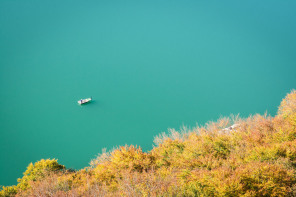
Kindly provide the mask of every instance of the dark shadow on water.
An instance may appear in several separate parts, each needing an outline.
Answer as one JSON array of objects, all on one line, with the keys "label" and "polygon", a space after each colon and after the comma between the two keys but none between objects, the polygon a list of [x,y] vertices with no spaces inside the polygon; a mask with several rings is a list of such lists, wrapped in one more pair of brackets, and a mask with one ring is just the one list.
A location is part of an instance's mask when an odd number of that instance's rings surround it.
[{"label": "dark shadow on water", "polygon": [[96,105],[99,103],[97,101],[93,100],[91,101],[80,105],[79,103],[78,105],[82,106],[80,107],[91,105]]}]

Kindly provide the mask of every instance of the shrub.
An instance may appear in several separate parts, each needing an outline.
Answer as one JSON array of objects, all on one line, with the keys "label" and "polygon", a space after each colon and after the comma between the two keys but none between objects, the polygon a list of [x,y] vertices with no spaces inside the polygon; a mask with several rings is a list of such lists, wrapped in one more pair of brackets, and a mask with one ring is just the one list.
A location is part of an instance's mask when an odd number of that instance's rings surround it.
[{"label": "shrub", "polygon": [[7,187],[3,186],[1,191],[0,192],[0,197],[8,197],[13,196],[17,194],[17,187],[15,186],[9,186]]},{"label": "shrub", "polygon": [[26,190],[26,189],[30,188],[30,182],[33,181],[37,181],[43,178],[51,172],[56,172],[66,168],[64,167],[66,166],[60,165],[55,159],[49,160],[51,159],[47,159],[45,160],[43,159],[33,164],[31,162],[24,173],[23,172],[24,176],[22,178],[18,179],[18,183],[17,187],[22,190]]},{"label": "shrub", "polygon": [[255,115],[243,120],[237,117],[231,118],[222,118],[216,122],[207,123],[204,127],[198,127],[191,130],[183,127],[180,132],[170,128],[170,134],[163,133],[155,138],[156,146],[149,152],[143,152],[141,148],[136,146],[124,146],[109,152],[104,151],[95,159],[91,161],[91,166],[78,171],[67,171],[63,165],[58,164],[57,160],[42,160],[28,166],[17,186],[3,187],[0,192],[0,196],[99,196],[226,196],[261,196],[295,196],[296,190],[296,91],[292,91],[282,102],[279,108],[278,115],[273,118],[266,115]]}]

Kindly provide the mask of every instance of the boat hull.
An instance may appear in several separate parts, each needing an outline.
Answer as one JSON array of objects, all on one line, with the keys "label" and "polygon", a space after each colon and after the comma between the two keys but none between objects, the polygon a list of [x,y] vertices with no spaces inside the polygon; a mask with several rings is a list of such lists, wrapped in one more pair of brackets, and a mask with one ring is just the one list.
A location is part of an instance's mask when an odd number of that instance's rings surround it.
[{"label": "boat hull", "polygon": [[82,99],[78,101],[77,100],[78,104],[82,105],[83,104],[85,104],[91,102],[92,99],[90,98],[86,98],[88,99]]}]

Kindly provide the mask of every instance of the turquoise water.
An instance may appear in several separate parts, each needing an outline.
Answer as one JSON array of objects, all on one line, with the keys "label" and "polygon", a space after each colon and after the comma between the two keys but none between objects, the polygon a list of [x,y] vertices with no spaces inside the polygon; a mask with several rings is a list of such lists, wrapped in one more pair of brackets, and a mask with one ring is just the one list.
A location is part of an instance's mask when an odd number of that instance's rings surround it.
[{"label": "turquoise water", "polygon": [[[177,1],[173,0],[131,1],[78,1],[0,0],[0,94],[1,98],[0,123],[0,185],[16,184],[16,179],[22,175],[29,163],[45,158],[56,158],[69,168],[79,169],[87,166],[91,159],[105,147],[110,149],[114,146],[128,144],[140,145],[145,150],[151,149],[154,136],[170,128],[178,128],[183,125],[191,127],[220,117],[240,113],[243,118],[251,114],[268,112],[274,116],[281,99],[292,89],[296,87],[296,26],[295,1],[259,1],[251,0],[246,2],[230,1]],[[95,99],[93,103],[83,106],[77,105],[77,100],[91,96]]]}]

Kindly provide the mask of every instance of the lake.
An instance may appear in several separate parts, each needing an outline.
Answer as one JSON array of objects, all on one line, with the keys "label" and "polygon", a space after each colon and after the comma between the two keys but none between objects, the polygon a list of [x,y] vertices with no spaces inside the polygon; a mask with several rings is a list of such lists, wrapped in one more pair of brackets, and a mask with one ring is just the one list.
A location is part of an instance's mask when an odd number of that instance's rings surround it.
[{"label": "lake", "polygon": [[[90,161],[105,147],[109,150],[119,145],[132,144],[140,146],[146,151],[151,150],[154,137],[169,128],[179,129],[183,125],[191,127],[232,114],[240,114],[243,118],[256,113],[275,115],[280,102],[289,91],[296,87],[296,1],[260,1],[250,0],[245,2],[232,0],[226,1],[200,1],[152,0],[148,1],[90,0],[85,1],[71,0],[60,1],[18,0],[0,0],[0,94],[2,106],[0,112],[0,185],[16,184],[16,179],[21,176],[30,162],[35,162],[43,158],[56,158],[62,164],[69,168],[80,169],[89,165]],[[83,106],[77,104],[78,99],[91,97],[95,100],[91,103]]]}]

